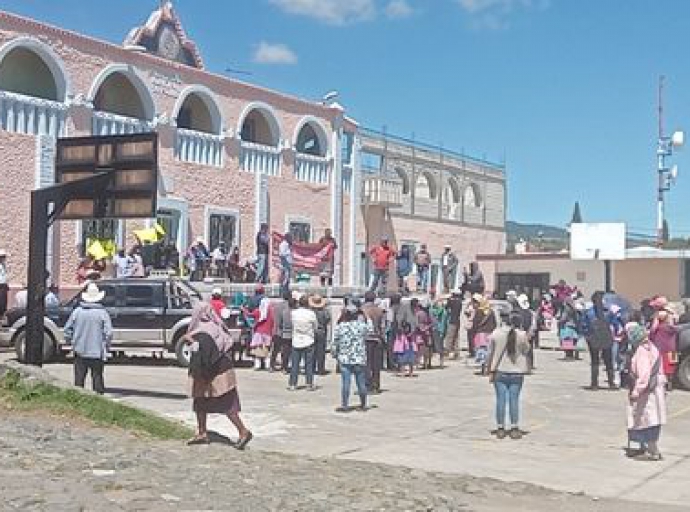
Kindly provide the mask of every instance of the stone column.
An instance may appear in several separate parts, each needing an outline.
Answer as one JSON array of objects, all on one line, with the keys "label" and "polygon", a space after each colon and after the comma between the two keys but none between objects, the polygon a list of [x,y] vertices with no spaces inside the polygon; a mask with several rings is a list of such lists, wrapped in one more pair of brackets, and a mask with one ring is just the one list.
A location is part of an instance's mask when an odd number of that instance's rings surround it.
[{"label": "stone column", "polygon": [[342,163],[342,146],[343,112],[340,108],[332,124],[331,145],[332,162],[331,183],[331,218],[330,225],[334,236],[338,244],[339,249],[335,252],[334,269],[334,286],[340,286],[343,280],[342,257],[345,246],[343,242],[342,218],[343,214]]}]

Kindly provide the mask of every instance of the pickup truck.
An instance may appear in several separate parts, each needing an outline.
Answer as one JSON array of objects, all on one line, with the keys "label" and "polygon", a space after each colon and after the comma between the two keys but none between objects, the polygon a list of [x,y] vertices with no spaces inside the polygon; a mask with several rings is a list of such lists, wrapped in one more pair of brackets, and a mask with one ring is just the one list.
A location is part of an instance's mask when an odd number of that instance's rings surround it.
[{"label": "pickup truck", "polygon": [[[110,279],[98,281],[98,287],[106,293],[102,303],[110,314],[113,326],[112,352],[124,352],[132,349],[156,352],[166,351],[175,354],[179,364],[184,367],[188,366],[190,355],[187,345],[181,342],[189,325],[194,304],[203,298],[187,281],[176,279]],[[63,328],[72,311],[80,304],[80,293],[56,307],[47,309],[44,321],[43,361],[48,362],[70,351],[71,347],[64,341]],[[25,360],[25,337],[26,311],[22,309],[11,309],[6,314],[2,335],[14,348],[20,362]],[[237,323],[237,315],[231,315],[226,324],[238,343],[242,334]]]}]

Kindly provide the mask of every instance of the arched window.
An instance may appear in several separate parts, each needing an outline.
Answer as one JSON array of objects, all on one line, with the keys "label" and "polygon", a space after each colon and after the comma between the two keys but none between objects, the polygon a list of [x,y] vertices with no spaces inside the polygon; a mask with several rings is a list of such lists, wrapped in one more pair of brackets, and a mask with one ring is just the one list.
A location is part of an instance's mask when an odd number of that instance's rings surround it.
[{"label": "arched window", "polygon": [[149,112],[139,89],[133,82],[131,77],[120,71],[116,71],[109,74],[102,82],[98,88],[95,96],[93,102],[95,110],[99,111],[112,113],[136,119],[151,119],[153,113]]},{"label": "arched window", "polygon": [[436,185],[432,173],[424,172],[417,178],[415,189],[415,197],[418,199],[435,199],[437,196],[436,189]]},{"label": "arched window", "polygon": [[0,63],[0,90],[60,102],[64,100],[64,91],[59,91],[58,81],[43,57],[30,48],[19,46],[10,50],[4,57]]},{"label": "arched window", "polygon": [[311,121],[303,124],[299,130],[295,146],[297,152],[299,153],[324,157],[327,153],[327,136],[322,127],[316,123]]},{"label": "arched window", "polygon": [[409,195],[410,191],[410,181],[407,173],[403,169],[399,168],[395,168],[395,170],[402,183],[403,195]]},{"label": "arched window", "polygon": [[460,192],[460,188],[456,179],[454,178],[449,178],[443,190],[442,200],[445,213],[448,218],[454,219],[458,216],[461,196]]},{"label": "arched window", "polygon": [[265,108],[254,107],[243,117],[240,133],[242,141],[276,147],[280,144],[280,132],[276,118],[271,111]]},{"label": "arched window", "polygon": [[479,208],[483,205],[480,187],[477,184],[473,183],[466,187],[464,194],[464,203],[466,207]]},{"label": "arched window", "polygon": [[66,73],[60,59],[49,46],[31,37],[19,37],[8,42],[0,47],[0,92],[3,99],[0,103],[0,128],[6,131],[56,137],[64,134],[65,130],[66,104],[64,103],[67,93]]},{"label": "arched window", "polygon": [[223,164],[224,144],[222,136],[222,119],[219,109],[211,91],[202,86],[194,85],[183,90],[174,109],[174,119],[177,127],[175,153],[179,160],[205,165],[221,167]]},{"label": "arched window", "polygon": [[178,128],[214,134],[220,134],[222,127],[221,115],[218,107],[210,92],[195,87],[186,93],[183,91],[181,98],[182,101],[176,109],[176,124]]}]

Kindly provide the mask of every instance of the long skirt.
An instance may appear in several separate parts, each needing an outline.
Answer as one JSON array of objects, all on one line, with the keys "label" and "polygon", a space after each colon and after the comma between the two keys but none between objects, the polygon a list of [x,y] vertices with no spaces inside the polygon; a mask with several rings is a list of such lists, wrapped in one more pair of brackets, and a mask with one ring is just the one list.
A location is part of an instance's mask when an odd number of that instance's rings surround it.
[{"label": "long skirt", "polygon": [[193,408],[194,412],[199,412],[209,414],[218,414],[239,413],[241,410],[241,406],[239,396],[235,388],[220,396],[208,398],[194,398],[193,403]]}]

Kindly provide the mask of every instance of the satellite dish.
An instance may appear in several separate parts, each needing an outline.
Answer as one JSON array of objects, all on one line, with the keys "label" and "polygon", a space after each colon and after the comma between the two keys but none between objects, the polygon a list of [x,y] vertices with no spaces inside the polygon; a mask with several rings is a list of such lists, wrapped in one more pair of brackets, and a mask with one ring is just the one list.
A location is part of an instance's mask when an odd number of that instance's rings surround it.
[{"label": "satellite dish", "polygon": [[684,144],[684,132],[679,130],[680,131],[675,131],[672,136],[671,142],[674,147],[682,147]]}]

